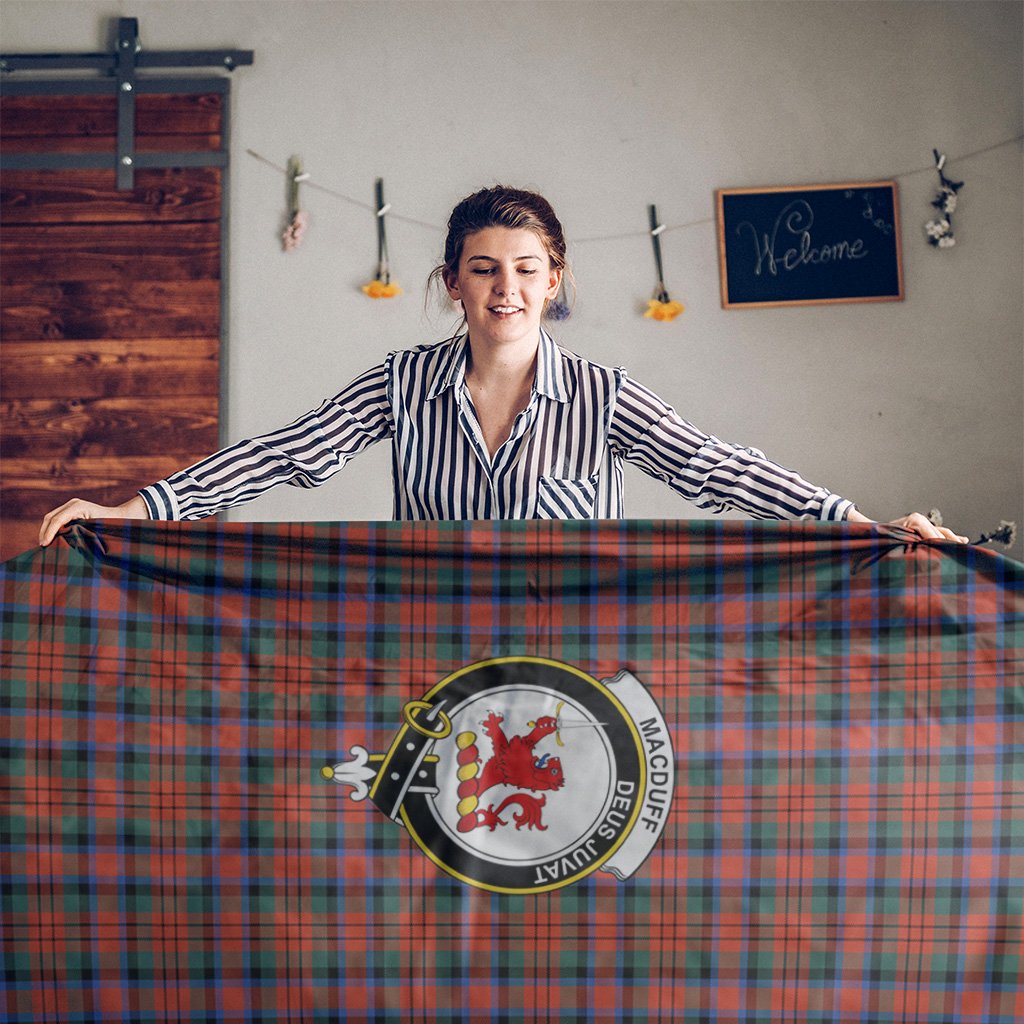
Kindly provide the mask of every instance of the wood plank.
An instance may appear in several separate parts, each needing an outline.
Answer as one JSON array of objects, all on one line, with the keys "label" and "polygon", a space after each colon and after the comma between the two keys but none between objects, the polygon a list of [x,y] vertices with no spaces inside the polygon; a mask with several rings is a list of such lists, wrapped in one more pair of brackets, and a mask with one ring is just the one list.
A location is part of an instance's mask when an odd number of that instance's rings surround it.
[{"label": "wood plank", "polygon": [[142,487],[165,477],[209,454],[206,448],[174,456],[160,455],[110,458],[104,457],[84,457],[76,459],[55,459],[33,458],[5,459],[0,490],[0,514],[5,522],[9,519],[34,520],[38,531],[39,520],[49,511],[76,496],[105,505],[116,505],[128,499]]},{"label": "wood plank", "polygon": [[0,330],[8,341],[53,340],[62,338],[87,339],[108,339],[154,337],[207,337],[219,334],[220,290],[218,281],[121,281],[56,282],[51,284],[16,284],[5,287],[0,302]]},{"label": "wood plank", "polygon": [[4,225],[58,223],[157,222],[218,220],[220,216],[221,172],[215,168],[179,168],[175,169],[141,169],[135,175],[136,189],[128,191],[117,190],[115,171],[52,171],[42,170],[5,172],[0,190],[0,222]]},{"label": "wood plank", "polygon": [[0,406],[5,477],[9,471],[8,460],[31,457],[50,460],[76,459],[85,456],[136,456],[141,452],[155,452],[178,459],[187,453],[215,451],[218,444],[218,402],[216,396],[188,396],[154,397],[136,396],[110,398],[5,400]]},{"label": "wood plank", "polygon": [[30,550],[38,546],[38,534],[41,516],[24,519],[3,518],[0,534],[0,563]]},{"label": "wood plank", "polygon": [[[3,96],[0,100],[0,136],[4,142],[17,137],[35,137],[58,136],[64,137],[117,136],[117,96],[113,92],[109,95],[19,96]],[[220,94],[156,94],[138,93],[136,97],[136,136],[163,135],[220,135],[222,124],[224,97]]]},{"label": "wood plank", "polygon": [[112,229],[109,225],[84,224],[68,225],[10,226],[0,234],[0,280],[5,286],[35,282],[106,281],[127,275],[135,279],[162,280],[217,279],[220,271],[220,225],[211,220],[187,223],[121,224]]},{"label": "wood plank", "polygon": [[102,340],[84,344],[76,341],[40,342],[6,342],[0,350],[0,379],[5,400],[69,396],[77,398],[116,397],[147,395],[217,396],[219,392],[219,338],[210,337],[191,339]]},{"label": "wood plank", "polygon": [[[3,470],[7,481],[20,487],[36,487],[44,483],[62,492],[69,487],[74,491],[61,500],[76,496],[99,501],[91,493],[91,489],[115,487],[127,488],[127,492],[117,499],[117,503],[129,497],[136,486],[141,487],[174,473],[190,464],[181,461],[180,455],[152,455],[148,454],[116,457],[94,456],[60,459],[32,457],[4,459]],[[196,461],[209,453],[205,449],[195,455]]]},{"label": "wood plank", "polygon": [[[70,137],[58,135],[34,136],[16,136],[2,141],[4,153],[11,154],[37,153],[41,154],[62,153],[109,153],[113,161],[116,150],[116,135],[99,135]],[[212,134],[198,135],[177,135],[137,136],[135,149],[139,153],[193,152],[218,151],[222,144],[221,136]]]},{"label": "wood plank", "polygon": [[80,137],[117,135],[117,94],[112,90],[110,94],[81,96],[69,95],[6,95],[0,98],[0,117],[2,121],[0,136],[6,146],[9,140],[20,137],[40,137],[45,136]]}]

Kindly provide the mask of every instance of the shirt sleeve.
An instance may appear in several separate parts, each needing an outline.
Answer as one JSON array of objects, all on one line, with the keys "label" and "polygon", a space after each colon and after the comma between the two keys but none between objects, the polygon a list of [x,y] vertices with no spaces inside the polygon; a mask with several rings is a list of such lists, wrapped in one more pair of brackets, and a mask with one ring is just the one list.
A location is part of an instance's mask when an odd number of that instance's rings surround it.
[{"label": "shirt sleeve", "polygon": [[854,507],[853,503],[807,481],[794,472],[769,460],[761,451],[724,442],[701,431],[682,418],[651,391],[623,375],[609,429],[609,442],[618,455],[664,482],[699,507],[719,512],[731,507],[759,519],[799,519],[844,520]]},{"label": "shirt sleeve", "polygon": [[281,429],[236,443],[195,464],[140,491],[152,519],[198,519],[248,501],[281,483],[308,488],[318,486],[341,469],[350,458],[394,432],[388,390],[390,359],[360,376],[333,398]]}]

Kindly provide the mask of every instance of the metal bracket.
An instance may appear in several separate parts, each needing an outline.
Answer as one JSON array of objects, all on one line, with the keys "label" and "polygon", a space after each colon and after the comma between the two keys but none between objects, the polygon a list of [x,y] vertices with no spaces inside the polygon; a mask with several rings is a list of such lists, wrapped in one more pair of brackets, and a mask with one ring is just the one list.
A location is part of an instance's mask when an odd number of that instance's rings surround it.
[{"label": "metal bracket", "polygon": [[134,188],[135,153],[135,131],[136,95],[135,88],[136,56],[141,49],[137,19],[121,18],[118,23],[117,57],[116,74],[118,93],[117,118],[117,186],[119,190],[130,190]]},{"label": "metal bracket", "polygon": [[[134,18],[119,18],[117,25],[117,42],[114,54],[0,54],[0,70],[5,84],[11,73],[18,71],[93,70],[112,76],[114,81],[61,79],[60,92],[72,93],[117,90],[117,135],[114,162],[118,190],[134,189],[135,169],[153,164],[153,154],[138,155],[135,150],[136,98],[139,91],[152,91],[153,79],[136,77],[138,69],[180,67],[202,67],[215,66],[232,72],[237,66],[253,64],[253,51],[237,50],[209,51],[143,51],[140,40],[138,20]],[[97,154],[44,154],[34,159],[30,154],[15,154],[3,161],[3,166],[32,166],[98,166],[97,159],[109,166],[110,157],[101,157]],[[209,154],[177,154],[179,164],[210,163]],[[51,82],[38,82],[38,91],[44,94],[51,91]],[[0,91],[22,92],[13,85]],[[26,82],[30,92],[37,91]]]}]

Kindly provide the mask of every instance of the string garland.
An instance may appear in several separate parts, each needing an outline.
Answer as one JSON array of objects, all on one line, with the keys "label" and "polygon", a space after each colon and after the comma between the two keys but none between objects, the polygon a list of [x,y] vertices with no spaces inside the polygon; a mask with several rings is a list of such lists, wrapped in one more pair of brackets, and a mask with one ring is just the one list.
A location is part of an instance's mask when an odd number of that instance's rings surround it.
[{"label": "string garland", "polygon": [[[282,238],[284,252],[293,252],[300,244],[309,222],[308,213],[299,206],[299,182],[312,189],[373,214],[377,225],[378,255],[376,276],[360,290],[372,299],[390,298],[402,294],[402,289],[391,280],[385,229],[385,214],[397,221],[426,229],[438,235],[445,230],[439,225],[393,212],[390,203],[384,203],[382,178],[375,181],[375,204],[371,206],[335,188],[320,184],[303,168],[300,158],[292,156],[287,167],[282,167],[252,149],[246,149],[248,155],[287,177],[289,220]],[[671,322],[684,312],[684,304],[670,299],[665,283],[660,238],[662,234],[715,223],[715,216],[704,217],[673,225],[662,224],[658,219],[655,205],[648,205],[650,227],[646,235],[652,243],[657,273],[657,282],[644,317],[657,322]],[[957,193],[964,184],[947,178],[943,173],[947,157],[933,149],[934,164],[912,169],[893,176],[897,180],[933,170],[938,172],[940,180],[939,192],[932,204],[939,212],[940,217],[924,225],[929,244],[948,249],[954,244],[951,215],[956,206]],[[617,234],[575,237],[573,245],[635,239],[644,235],[640,232],[626,232]],[[570,308],[563,290],[548,306],[549,319],[562,320],[569,318]],[[962,155],[957,159],[966,160],[1020,141],[1024,135],[1018,135]]]},{"label": "string garland", "polygon": [[[303,180],[307,189],[315,190],[375,215],[378,211],[372,204],[361,201],[337,189],[321,184],[308,174]],[[649,231],[633,231],[614,234],[573,237],[573,245],[651,237]],[[964,161],[1024,140],[1024,135],[1017,135],[998,142],[949,159],[956,161]],[[445,230],[443,226],[408,216],[389,210],[388,216],[394,221],[421,227],[440,234]],[[708,216],[680,223],[663,225],[662,234],[714,223],[716,217]],[[889,177],[899,180],[923,173],[934,173],[937,165],[933,162]],[[246,153],[258,161],[272,168],[281,174],[287,174],[289,169],[274,162],[252,149],[247,149]]]},{"label": "string garland", "polygon": [[[307,174],[303,179],[307,188],[321,192],[376,215],[379,207],[358,200],[338,190],[322,185]],[[444,230],[437,225],[394,213],[389,210],[389,215],[394,220],[426,228],[434,232]],[[280,166],[252,149],[247,149],[246,153],[260,162],[272,168],[282,174],[288,174],[288,168]]]}]

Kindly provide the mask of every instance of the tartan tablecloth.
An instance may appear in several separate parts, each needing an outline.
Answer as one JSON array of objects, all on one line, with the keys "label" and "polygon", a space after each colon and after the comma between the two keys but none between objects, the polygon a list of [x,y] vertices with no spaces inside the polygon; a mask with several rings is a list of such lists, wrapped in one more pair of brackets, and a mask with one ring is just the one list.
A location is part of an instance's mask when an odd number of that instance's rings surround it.
[{"label": "tartan tablecloth", "polygon": [[29,552],[3,565],[1,833],[3,992],[0,1015],[9,1022],[620,1022],[1010,1024],[1024,1019],[1021,977],[1024,855],[1024,567],[980,548],[927,544],[870,526],[629,521],[600,523],[76,524],[49,549]]}]

